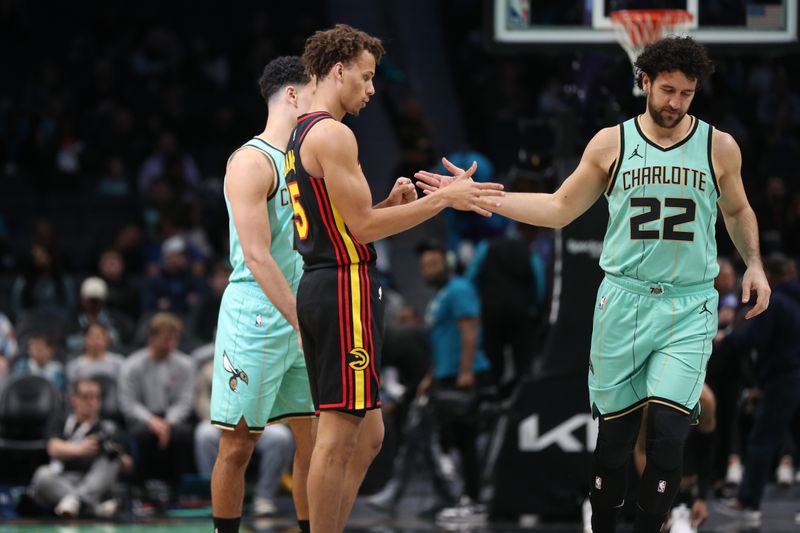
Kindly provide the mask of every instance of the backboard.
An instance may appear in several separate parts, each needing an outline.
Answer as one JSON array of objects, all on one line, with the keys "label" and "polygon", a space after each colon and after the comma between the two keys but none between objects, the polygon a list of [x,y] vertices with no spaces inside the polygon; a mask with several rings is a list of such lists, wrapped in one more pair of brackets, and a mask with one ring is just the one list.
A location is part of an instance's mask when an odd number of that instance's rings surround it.
[{"label": "backboard", "polygon": [[539,44],[588,45],[616,42],[609,15],[613,11],[623,9],[682,9],[691,12],[694,19],[687,33],[706,44],[735,45],[775,45],[796,43],[798,32],[798,0],[534,0],[493,0],[493,36],[497,44]]}]

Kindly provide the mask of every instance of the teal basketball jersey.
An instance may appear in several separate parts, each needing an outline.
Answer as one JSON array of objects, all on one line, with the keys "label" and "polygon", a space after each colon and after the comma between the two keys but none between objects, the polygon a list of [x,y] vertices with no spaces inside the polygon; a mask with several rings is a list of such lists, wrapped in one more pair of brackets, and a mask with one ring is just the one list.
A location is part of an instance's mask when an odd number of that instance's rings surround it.
[{"label": "teal basketball jersey", "polygon": [[711,158],[713,126],[688,115],[692,123],[689,134],[682,140],[667,148],[661,147],[646,137],[635,117],[619,125],[620,147],[618,158],[613,167],[607,193],[609,219],[600,262],[601,267],[607,274],[676,285],[691,285],[715,279],[718,272],[715,233],[719,189]]},{"label": "teal basketball jersey", "polygon": [[[263,153],[269,160],[273,168],[277,185],[267,200],[265,208],[268,212],[271,240],[270,252],[292,289],[296,293],[302,271],[302,258],[293,248],[293,213],[284,174],[285,153],[259,138],[255,137],[239,148],[251,147]],[[230,260],[232,271],[229,281],[233,283],[243,282],[256,283],[255,278],[245,263],[243,252],[237,231],[234,223],[231,205],[226,193],[225,199],[229,220],[230,250]]]}]

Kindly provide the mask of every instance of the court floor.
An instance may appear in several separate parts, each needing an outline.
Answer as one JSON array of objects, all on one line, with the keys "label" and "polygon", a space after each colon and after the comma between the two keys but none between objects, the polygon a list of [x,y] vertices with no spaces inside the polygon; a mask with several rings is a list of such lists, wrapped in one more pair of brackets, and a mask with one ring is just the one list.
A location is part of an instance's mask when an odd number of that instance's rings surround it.
[{"label": "court floor", "polygon": [[[478,526],[437,526],[433,521],[416,518],[416,511],[424,506],[425,502],[420,497],[408,496],[401,501],[396,514],[392,516],[375,512],[360,499],[356,504],[346,531],[356,533],[428,533],[444,531],[483,533],[514,533],[525,531],[544,533],[582,533],[581,524],[576,521],[568,523],[529,523],[524,526],[519,523],[491,523]],[[211,520],[203,517],[204,512],[199,511],[200,518],[180,518],[124,519],[114,523],[101,523],[94,521],[11,521],[0,519],[0,533],[171,533],[212,532]],[[786,489],[770,486],[767,490],[765,501],[762,508],[763,520],[760,528],[749,528],[717,512],[715,502],[708,503],[711,517],[700,533],[748,533],[760,531],[766,533],[800,533],[800,524],[795,523],[795,516],[800,510],[800,485]],[[245,520],[241,529],[242,533],[287,533],[296,531],[296,524],[292,516],[292,503],[288,495],[278,499],[279,516],[267,519]],[[631,524],[622,524],[619,529],[620,533],[631,532]]]}]

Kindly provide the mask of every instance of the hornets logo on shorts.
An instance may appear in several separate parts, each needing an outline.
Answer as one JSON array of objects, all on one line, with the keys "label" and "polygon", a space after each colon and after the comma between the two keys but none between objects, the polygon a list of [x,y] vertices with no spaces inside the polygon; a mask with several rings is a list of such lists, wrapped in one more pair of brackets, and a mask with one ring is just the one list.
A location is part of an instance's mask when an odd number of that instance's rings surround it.
[{"label": "hornets logo on shorts", "polygon": [[237,378],[242,380],[246,385],[249,384],[247,375],[244,371],[236,369],[232,364],[225,351],[223,354],[223,363],[224,369],[228,372],[232,374],[231,378],[229,380],[229,385],[232,391],[236,392],[238,383]]}]

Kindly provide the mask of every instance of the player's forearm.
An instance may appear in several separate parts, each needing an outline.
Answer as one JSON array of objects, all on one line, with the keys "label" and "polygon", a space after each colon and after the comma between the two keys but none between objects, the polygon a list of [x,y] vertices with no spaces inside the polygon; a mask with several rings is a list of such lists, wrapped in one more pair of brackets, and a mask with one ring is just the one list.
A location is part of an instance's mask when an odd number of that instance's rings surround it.
[{"label": "player's forearm", "polygon": [[567,214],[559,207],[553,194],[541,193],[508,193],[499,200],[500,207],[493,207],[488,210],[520,222],[536,226],[554,228],[563,227],[571,221]]},{"label": "player's forearm", "polygon": [[246,257],[245,262],[259,285],[266,296],[293,328],[298,329],[298,325],[295,296],[284,275],[271,255],[267,252],[265,253]]},{"label": "player's forearm", "polygon": [[348,227],[358,241],[362,243],[370,243],[412,228],[433,217],[443,210],[447,205],[444,199],[437,195],[431,195],[413,202],[401,205],[370,209],[366,215],[357,217],[356,220],[345,221]]},{"label": "player's forearm", "polygon": [[374,205],[373,204],[373,209],[380,209],[384,208],[388,206],[389,199],[387,196],[387,198],[378,203]]},{"label": "player's forearm", "polygon": [[732,240],[743,260],[748,267],[752,265],[761,265],[761,258],[759,244],[758,226],[755,214],[751,207],[747,206],[736,213],[728,216],[724,216],[724,220],[729,234]]}]

